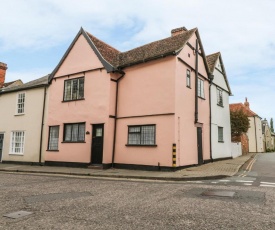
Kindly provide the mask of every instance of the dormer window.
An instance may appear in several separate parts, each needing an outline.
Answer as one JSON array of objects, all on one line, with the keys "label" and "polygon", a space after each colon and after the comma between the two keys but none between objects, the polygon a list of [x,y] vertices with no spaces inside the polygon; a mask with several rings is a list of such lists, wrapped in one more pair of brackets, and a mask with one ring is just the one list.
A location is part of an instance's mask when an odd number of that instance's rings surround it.
[{"label": "dormer window", "polygon": [[64,83],[64,99],[62,100],[66,101],[79,100],[84,99],[84,77],[80,78],[79,78],[68,80],[67,79]]}]

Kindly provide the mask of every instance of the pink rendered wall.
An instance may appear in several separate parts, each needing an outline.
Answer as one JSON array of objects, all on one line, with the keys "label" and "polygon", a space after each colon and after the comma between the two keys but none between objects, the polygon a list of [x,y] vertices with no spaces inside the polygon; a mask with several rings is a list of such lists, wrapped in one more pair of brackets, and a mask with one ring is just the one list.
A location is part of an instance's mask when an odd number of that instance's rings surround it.
[{"label": "pink rendered wall", "polygon": [[63,63],[55,75],[56,76],[61,76],[63,75],[75,73],[87,70],[99,68],[103,67],[102,63],[101,63],[88,43],[83,35],[80,35],[80,36]]},{"label": "pink rendered wall", "polygon": [[124,70],[126,74],[119,84],[119,102],[118,113],[119,117],[143,115],[169,113],[173,113],[175,108],[175,83],[175,56],[170,56],[165,58],[137,65],[127,68]]},{"label": "pink rendered wall", "polygon": [[[55,161],[74,162],[89,163],[91,159],[92,129],[92,124],[104,124],[104,135],[103,158],[103,163],[111,163],[112,153],[112,148],[114,121],[109,118],[110,113],[109,109],[113,113],[113,108],[110,104],[110,98],[115,97],[113,86],[111,87],[110,75],[103,69],[97,69],[103,66],[83,36],[81,35],[78,40],[52,80],[52,83],[49,88],[49,97],[47,126],[47,133],[49,125],[50,126],[60,125],[59,134],[59,151],[57,152],[45,151],[45,161]],[[68,102],[63,102],[64,80],[71,79],[84,76],[85,80],[84,87],[84,96],[85,100],[81,100]],[[86,127],[85,131],[89,131],[91,133],[85,135],[85,143],[62,143],[63,139],[63,129],[64,123],[77,123],[80,122],[86,122]],[[74,74],[74,73],[92,69],[98,70],[88,71],[84,74]],[[71,74],[69,77],[58,77],[65,74]],[[48,132],[46,136],[48,137]]]},{"label": "pink rendered wall", "polygon": [[[69,78],[62,78],[54,79],[49,89],[49,99],[48,120],[47,125],[49,126],[60,125],[59,136],[59,152],[46,152],[45,157],[46,162],[47,161],[83,162],[88,163],[91,159],[91,154],[92,124],[99,124],[104,123],[104,133],[103,162],[108,161],[112,153],[110,147],[112,143],[112,137],[113,123],[109,118],[109,104],[110,82],[110,77],[105,70],[89,72],[85,74],[84,94],[85,100],[66,102],[62,102],[63,96],[64,80]],[[63,123],[77,123],[79,122],[86,122],[86,131],[90,131],[90,134],[85,136],[85,143],[62,143],[63,137]],[[70,79],[84,76],[80,74],[72,76]]]},{"label": "pink rendered wall", "polygon": [[[172,145],[175,141],[174,132],[174,125],[175,99],[175,56],[164,58],[124,69],[126,74],[123,79],[119,82],[119,98],[118,102],[119,106],[118,113],[118,117],[131,117],[131,118],[118,119],[117,128],[117,135],[115,159],[115,163],[147,165],[154,165],[167,166],[171,167],[172,163]],[[156,143],[157,147],[126,146],[128,137],[128,125],[145,125],[147,124],[156,124]],[[148,115],[169,114],[170,112],[173,115],[147,116]],[[143,116],[141,117],[132,117],[133,116]]]},{"label": "pink rendered wall", "polygon": [[[176,86],[176,101],[175,132],[177,148],[177,165],[190,165],[198,163],[197,144],[197,131],[194,123],[195,103],[195,71],[190,68],[186,65],[178,60],[177,63]],[[205,100],[198,98],[198,122],[202,123],[203,131],[202,137],[203,141],[203,156],[204,160],[210,159],[210,146],[209,123],[210,110],[209,109],[209,84],[207,80],[204,80],[204,86]],[[195,56],[192,50],[189,46],[185,46],[178,56],[191,66],[195,70]],[[199,72],[208,79],[202,57],[199,56]],[[191,89],[186,86],[186,72],[188,68],[191,72]],[[194,48],[195,46],[196,34],[188,41]],[[190,57],[187,56],[189,52]]]}]

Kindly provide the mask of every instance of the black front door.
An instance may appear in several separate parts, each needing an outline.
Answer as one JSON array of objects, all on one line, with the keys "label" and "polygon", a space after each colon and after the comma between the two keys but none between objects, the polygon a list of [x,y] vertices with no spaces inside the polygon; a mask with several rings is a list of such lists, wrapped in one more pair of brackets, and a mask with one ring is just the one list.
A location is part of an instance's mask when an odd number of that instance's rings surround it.
[{"label": "black front door", "polygon": [[202,129],[201,127],[197,127],[197,139],[198,155],[198,163],[199,165],[203,164],[203,156],[202,141]]},{"label": "black front door", "polygon": [[2,152],[3,146],[4,134],[0,134],[0,163],[2,159]]},{"label": "black front door", "polygon": [[94,164],[102,164],[103,154],[103,145],[104,129],[104,125],[102,124],[94,124],[92,128],[92,150],[91,163]]}]

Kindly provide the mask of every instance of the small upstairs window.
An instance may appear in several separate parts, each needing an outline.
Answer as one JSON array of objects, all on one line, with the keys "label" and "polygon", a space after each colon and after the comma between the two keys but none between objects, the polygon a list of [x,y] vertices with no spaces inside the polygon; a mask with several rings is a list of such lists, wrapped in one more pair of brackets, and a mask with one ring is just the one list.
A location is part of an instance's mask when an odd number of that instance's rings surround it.
[{"label": "small upstairs window", "polygon": [[218,127],[218,142],[223,142],[224,141],[223,138],[223,127]]},{"label": "small upstairs window", "polygon": [[198,78],[198,97],[204,98],[204,81],[202,79]]},{"label": "small upstairs window", "polygon": [[223,97],[222,90],[218,88],[217,89],[217,105],[222,106],[223,106]]},{"label": "small upstairs window", "polygon": [[17,106],[16,113],[19,114],[24,114],[25,110],[25,93],[18,93],[17,98]]},{"label": "small upstairs window", "polygon": [[186,76],[186,86],[190,88],[191,88],[191,77],[190,70],[187,69]]},{"label": "small upstairs window", "polygon": [[81,78],[74,79],[68,80],[67,79],[64,83],[64,96],[63,101],[66,101],[79,100],[84,98],[84,79],[83,77]]}]

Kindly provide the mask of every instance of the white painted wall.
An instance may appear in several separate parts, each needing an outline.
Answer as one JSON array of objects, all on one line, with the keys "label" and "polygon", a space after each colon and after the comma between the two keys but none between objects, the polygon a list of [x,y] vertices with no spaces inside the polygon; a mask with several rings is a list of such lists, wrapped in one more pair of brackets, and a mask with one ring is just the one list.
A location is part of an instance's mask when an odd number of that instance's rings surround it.
[{"label": "white painted wall", "polygon": [[242,146],[240,142],[236,143],[232,142],[231,145],[231,153],[233,158],[234,158],[238,157],[242,155]]},{"label": "white painted wall", "polygon": [[249,117],[250,127],[248,130],[247,134],[249,139],[249,152],[253,153],[260,152],[264,152],[263,142],[262,131],[261,119],[257,116],[253,117]]},{"label": "white painted wall", "polygon": [[[32,162],[39,162],[40,140],[42,116],[44,95],[44,87],[20,91],[26,93],[25,104],[25,111],[24,115],[16,115],[17,96],[19,92],[12,92],[0,95],[0,133],[4,133],[4,137],[2,157],[1,161],[9,161]],[[24,154],[10,154],[11,136],[11,131],[25,131]],[[47,138],[43,137],[43,149],[46,149],[47,142]],[[46,127],[44,127],[44,134],[45,136]],[[47,119],[46,115],[44,120]],[[47,111],[44,112],[47,114]],[[46,104],[47,106],[47,99]],[[42,160],[43,162],[43,155]]]},{"label": "white painted wall", "polygon": [[[214,77],[213,84],[211,86],[211,130],[212,156],[213,159],[232,157],[231,150],[231,127],[230,122],[229,99],[229,95],[227,86],[223,75],[215,68],[214,73]],[[217,105],[218,100],[217,97],[217,85],[223,90],[223,107]],[[223,132],[224,142],[218,142],[218,127],[223,127]],[[221,70],[220,66],[222,66],[218,60],[216,67]]]}]

